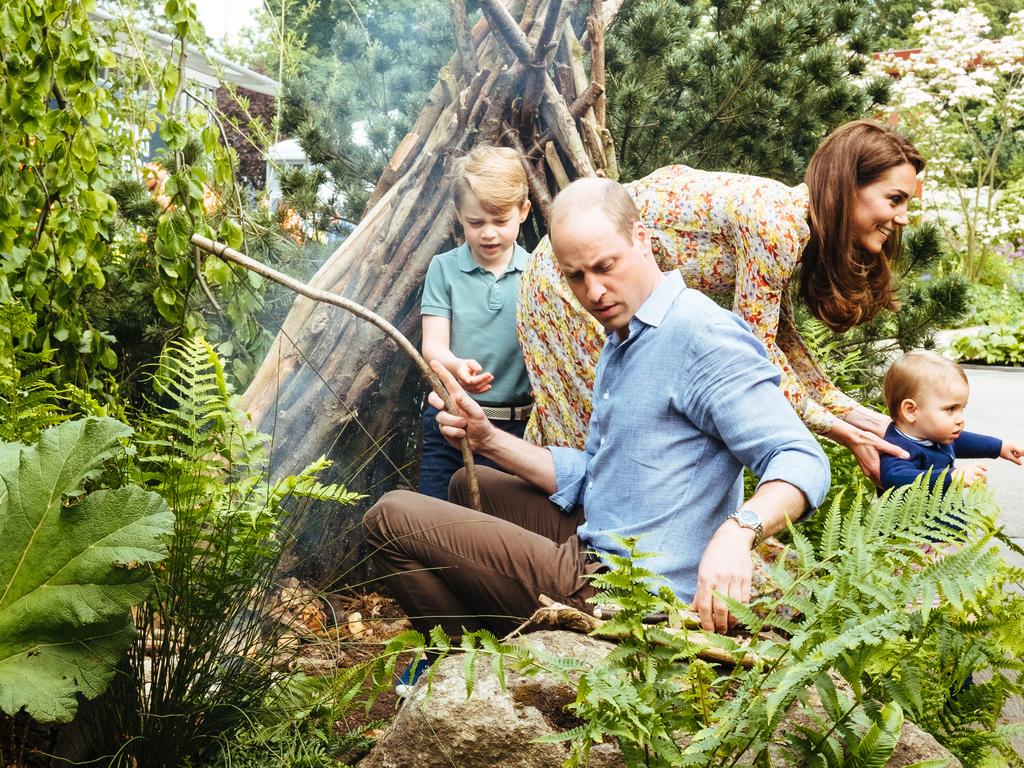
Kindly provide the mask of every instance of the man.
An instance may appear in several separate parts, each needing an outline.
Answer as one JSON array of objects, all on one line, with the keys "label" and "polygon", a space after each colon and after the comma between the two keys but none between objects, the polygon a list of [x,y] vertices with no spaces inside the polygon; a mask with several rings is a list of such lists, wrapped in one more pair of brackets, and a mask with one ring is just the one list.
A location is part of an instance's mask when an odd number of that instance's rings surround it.
[{"label": "man", "polygon": [[[585,576],[602,568],[601,553],[622,551],[612,536],[640,536],[640,549],[659,554],[644,565],[662,574],[682,601],[692,600],[705,629],[726,632],[731,618],[719,593],[743,602],[749,601],[752,546],[821,502],[829,486],[828,460],[778,389],[779,374],[742,320],[684,285],[678,271],[661,274],[632,199],[618,182],[583,178],[560,192],[551,209],[551,240],[558,263],[576,298],[609,334],[596,371],[593,413],[586,450],[535,446],[495,428],[440,364],[432,364],[451,394],[458,412],[437,414],[442,433],[451,441],[468,435],[472,448],[514,474],[480,470],[484,514],[464,508],[465,484],[455,478],[449,503],[402,491],[387,494],[364,517],[368,540],[397,600],[421,632],[438,623],[451,635],[484,626],[502,635],[536,607],[538,593],[583,608],[594,591]],[[758,489],[741,507],[743,465],[762,478]]]}]

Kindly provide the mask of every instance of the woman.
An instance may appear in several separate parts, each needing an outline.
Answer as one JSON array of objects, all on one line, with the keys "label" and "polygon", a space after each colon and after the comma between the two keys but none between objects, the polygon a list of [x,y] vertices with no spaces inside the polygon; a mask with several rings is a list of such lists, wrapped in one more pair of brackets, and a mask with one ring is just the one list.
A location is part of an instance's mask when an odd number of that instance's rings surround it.
[{"label": "woman", "polygon": [[[679,268],[688,286],[710,294],[731,293],[733,310],[747,321],[781,372],[781,388],[808,428],[850,448],[866,475],[878,483],[879,452],[903,455],[901,450],[882,440],[889,419],[844,395],[826,378],[802,341],[794,321],[789,292],[790,279],[799,272],[799,295],[814,315],[838,332],[873,319],[881,309],[895,309],[889,262],[898,253],[909,201],[917,189],[916,176],[926,164],[912,144],[889,127],[864,119],[842,125],[828,137],[813,155],[802,184],[792,188],[760,177],[698,171],[682,166],[667,166],[627,186],[652,236],[653,248],[662,270]],[[584,446],[594,370],[605,336],[599,325],[581,309],[561,276],[546,239],[536,249],[520,282],[519,334],[536,402],[526,436],[535,443]]]}]

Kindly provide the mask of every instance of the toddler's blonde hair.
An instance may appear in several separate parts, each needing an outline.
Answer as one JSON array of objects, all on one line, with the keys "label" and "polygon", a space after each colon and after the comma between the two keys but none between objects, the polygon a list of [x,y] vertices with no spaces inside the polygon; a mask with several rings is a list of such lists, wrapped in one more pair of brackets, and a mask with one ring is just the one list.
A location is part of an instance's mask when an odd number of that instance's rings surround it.
[{"label": "toddler's blonde hair", "polygon": [[966,384],[968,379],[961,367],[954,362],[936,353],[921,349],[909,351],[893,362],[885,375],[883,383],[883,393],[890,417],[895,420],[900,416],[900,404],[906,399],[918,399],[923,391],[939,383],[959,379]]},{"label": "toddler's blonde hair", "polygon": [[493,214],[503,213],[514,207],[522,208],[528,200],[528,183],[521,156],[515,149],[486,145],[478,145],[468,154],[457,159],[452,167],[453,195],[456,207],[461,210],[468,194],[472,194],[487,212]]}]

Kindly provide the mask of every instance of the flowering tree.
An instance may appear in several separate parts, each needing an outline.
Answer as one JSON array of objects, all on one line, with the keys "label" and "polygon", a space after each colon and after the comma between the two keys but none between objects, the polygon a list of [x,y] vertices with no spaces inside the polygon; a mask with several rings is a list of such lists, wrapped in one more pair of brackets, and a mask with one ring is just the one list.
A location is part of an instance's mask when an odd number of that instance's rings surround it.
[{"label": "flowering tree", "polygon": [[990,21],[970,2],[958,10],[946,10],[937,2],[930,11],[918,13],[914,28],[920,35],[920,49],[905,58],[889,55],[876,60],[875,66],[896,76],[891,105],[902,126],[929,160],[927,175],[929,192],[923,200],[928,216],[938,221],[951,247],[960,255],[962,268],[968,277],[977,278],[996,243],[1005,238],[1007,222],[996,211],[1000,193],[998,171],[1012,141],[1024,131],[1024,11],[1010,16],[1004,35],[998,39],[990,38]]}]

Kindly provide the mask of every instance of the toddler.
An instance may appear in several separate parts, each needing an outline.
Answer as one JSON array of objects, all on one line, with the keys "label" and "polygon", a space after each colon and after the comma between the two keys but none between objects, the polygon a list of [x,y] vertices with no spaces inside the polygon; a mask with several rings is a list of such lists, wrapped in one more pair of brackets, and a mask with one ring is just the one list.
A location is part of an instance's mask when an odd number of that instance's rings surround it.
[{"label": "toddler", "polygon": [[929,483],[933,490],[942,471],[949,469],[943,480],[942,491],[946,491],[954,479],[962,481],[965,487],[984,480],[987,468],[977,463],[955,468],[954,461],[958,458],[1002,458],[1020,465],[1024,459],[1024,448],[1021,444],[964,431],[964,413],[969,393],[967,377],[957,364],[933,352],[914,350],[903,355],[893,363],[885,375],[883,387],[885,400],[893,422],[886,431],[885,439],[910,453],[907,459],[881,455],[881,481],[883,489],[911,484],[918,477],[930,472]]},{"label": "toddler", "polygon": [[[526,175],[519,153],[509,148],[480,145],[454,163],[453,192],[456,214],[465,236],[464,244],[434,257],[428,269],[421,304],[423,357],[441,362],[484,409],[495,426],[522,437],[532,405],[530,385],[516,331],[516,305],[521,274],[527,263],[528,253],[516,243],[519,231],[530,210]],[[440,433],[435,418],[437,410],[428,404],[422,419],[423,436],[419,492],[446,500],[450,478],[463,463],[460,452],[448,444]],[[480,465],[495,466],[479,456]]]}]

